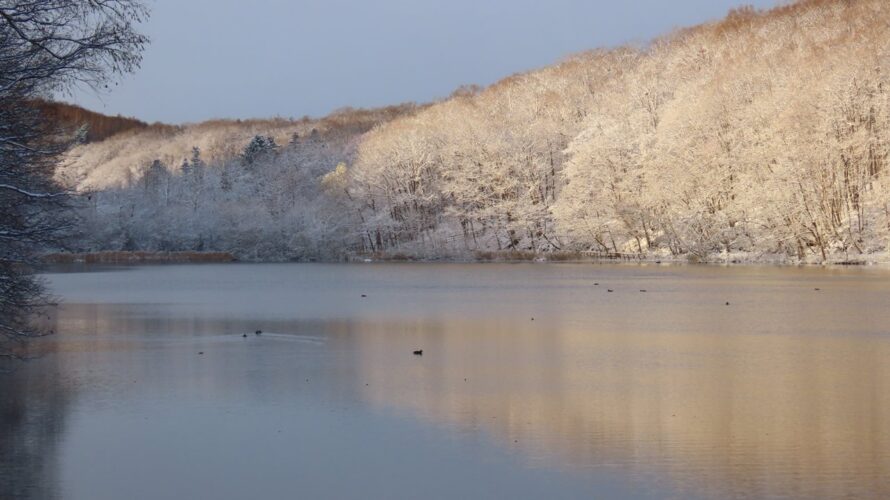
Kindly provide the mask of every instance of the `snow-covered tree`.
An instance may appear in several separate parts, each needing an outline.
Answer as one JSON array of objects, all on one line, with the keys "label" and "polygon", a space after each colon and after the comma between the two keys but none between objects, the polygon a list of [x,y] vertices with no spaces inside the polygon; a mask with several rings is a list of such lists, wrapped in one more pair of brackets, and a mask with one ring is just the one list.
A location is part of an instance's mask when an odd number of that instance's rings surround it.
[{"label": "snow-covered tree", "polygon": [[34,105],[34,99],[79,83],[96,88],[104,86],[116,75],[133,71],[139,64],[146,38],[134,31],[134,25],[145,17],[146,12],[139,2],[131,0],[84,1],[80,0],[46,0],[38,2],[0,2],[0,357],[12,355],[5,344],[26,338],[35,331],[28,326],[31,313],[43,304],[41,285],[30,273],[38,253],[49,245],[54,245],[67,224],[62,218],[70,194],[66,186],[59,185],[54,176],[60,156],[71,144],[71,131],[57,130]]}]

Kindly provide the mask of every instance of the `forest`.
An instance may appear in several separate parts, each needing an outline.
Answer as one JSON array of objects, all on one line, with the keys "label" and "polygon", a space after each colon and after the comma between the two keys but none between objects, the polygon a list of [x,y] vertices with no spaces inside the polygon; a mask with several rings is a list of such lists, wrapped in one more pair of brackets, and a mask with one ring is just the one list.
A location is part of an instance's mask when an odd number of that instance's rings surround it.
[{"label": "forest", "polygon": [[76,251],[227,251],[244,260],[334,260],[365,255],[463,259],[497,252],[545,257],[591,253],[702,261],[839,262],[886,260],[890,246],[890,180],[887,169],[890,127],[890,7],[886,0],[803,0],[765,11],[742,7],[722,20],[676,31],[646,44],[600,49],[574,55],[551,66],[509,77],[487,88],[464,86],[447,98],[427,105],[407,104],[374,110],[343,109],[321,119],[224,120],[179,126],[127,126],[109,136],[104,132],[68,152],[56,177],[80,192]]},{"label": "forest", "polygon": [[43,99],[34,99],[30,103],[40,114],[43,120],[52,123],[71,134],[83,136],[77,138],[80,142],[87,143],[101,141],[117,134],[131,130],[143,130],[149,128],[171,128],[171,126],[162,124],[149,124],[134,118],[118,116],[107,116],[96,112],[90,111],[78,106],[60,102]]}]

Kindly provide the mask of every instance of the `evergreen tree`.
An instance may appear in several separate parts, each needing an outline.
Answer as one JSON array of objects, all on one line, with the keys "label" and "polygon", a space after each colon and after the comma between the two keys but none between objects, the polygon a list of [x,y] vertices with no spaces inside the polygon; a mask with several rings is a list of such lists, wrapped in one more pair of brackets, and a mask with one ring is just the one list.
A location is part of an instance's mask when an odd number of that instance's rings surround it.
[{"label": "evergreen tree", "polygon": [[201,157],[201,150],[197,147],[193,147],[192,152],[192,156],[190,162],[190,170],[192,174],[194,179],[198,181],[202,181],[204,176],[205,170],[205,164]]},{"label": "evergreen tree", "polygon": [[192,168],[191,163],[187,160],[189,159],[183,159],[180,169],[183,175],[183,177],[187,179],[191,177],[192,173]]},{"label": "evergreen tree", "polygon": [[256,163],[272,158],[278,149],[278,146],[272,137],[268,136],[256,135],[245,148],[241,156],[242,164],[252,168]]},{"label": "evergreen tree", "polygon": [[230,192],[233,187],[233,182],[231,177],[231,173],[228,165],[225,165],[222,169],[220,175],[220,189],[224,192]]}]

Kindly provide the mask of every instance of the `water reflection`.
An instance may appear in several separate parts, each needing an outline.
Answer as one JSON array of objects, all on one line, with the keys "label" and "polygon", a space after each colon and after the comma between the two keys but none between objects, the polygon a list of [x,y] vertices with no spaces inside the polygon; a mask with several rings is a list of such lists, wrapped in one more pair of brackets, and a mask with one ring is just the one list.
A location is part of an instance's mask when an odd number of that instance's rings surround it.
[{"label": "water reflection", "polygon": [[[362,325],[361,330],[399,331],[418,336],[426,347],[424,363],[393,360],[383,336],[358,336],[362,378],[371,381],[365,395],[371,403],[408,412],[435,423],[464,432],[484,431],[494,436],[500,444],[523,454],[532,466],[555,463],[582,470],[611,467],[654,480],[663,475],[671,480],[667,491],[703,497],[757,497],[780,496],[833,498],[883,496],[890,493],[890,371],[887,367],[890,343],[881,338],[814,337],[676,334],[650,334],[625,331],[598,332],[569,325],[552,324],[538,329],[538,319],[534,328],[460,322],[419,325]],[[479,330],[489,332],[480,340]]]},{"label": "water reflection", "polygon": [[55,498],[57,494],[58,465],[56,459],[59,447],[59,441],[65,430],[65,418],[68,402],[73,395],[61,384],[58,364],[53,359],[29,361],[27,369],[11,363],[4,364],[0,373],[0,445],[0,499]]},{"label": "water reflection", "polygon": [[[776,497],[821,498],[890,496],[890,319],[890,281],[886,273],[787,269],[629,268],[586,266],[283,266],[183,267],[132,271],[54,276],[55,287],[74,299],[57,316],[58,335],[35,344],[45,357],[0,381],[3,393],[0,431],[0,498],[216,498],[318,496],[412,497],[416,491],[438,498],[490,495],[520,497]],[[168,300],[171,279],[185,287],[174,292],[190,300]],[[239,282],[238,293],[219,285],[219,280]],[[240,336],[261,326],[263,336]],[[115,301],[103,295],[113,283]],[[614,287],[612,295],[592,284]]]}]

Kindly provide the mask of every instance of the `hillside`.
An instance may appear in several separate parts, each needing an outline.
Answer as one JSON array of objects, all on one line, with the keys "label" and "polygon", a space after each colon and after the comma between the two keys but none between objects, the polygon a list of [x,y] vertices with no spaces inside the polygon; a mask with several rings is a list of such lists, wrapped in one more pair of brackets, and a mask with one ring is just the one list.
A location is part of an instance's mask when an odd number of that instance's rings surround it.
[{"label": "hillside", "polygon": [[[681,30],[643,45],[579,53],[553,66],[510,77],[486,89],[466,88],[431,106],[335,117],[314,121],[218,122],[188,126],[173,131],[135,130],[77,148],[64,172],[82,188],[119,187],[100,196],[92,217],[102,234],[87,246],[100,249],[191,250],[202,248],[233,252],[247,258],[330,258],[350,252],[396,252],[426,257],[470,255],[489,251],[562,252],[586,251],[632,253],[661,258],[833,261],[885,259],[890,245],[890,182],[886,168],[890,122],[890,6],[883,0],[805,0],[767,11],[736,10],[720,21]],[[215,184],[187,184],[175,167],[197,146]],[[148,193],[152,160],[172,169],[162,200]],[[276,145],[255,164],[244,147],[253,135],[273,137]],[[181,203],[207,211],[185,223]],[[197,222],[208,237],[193,238]],[[279,149],[296,132],[301,139]]]},{"label": "hillside", "polygon": [[[64,124],[86,124],[95,139],[73,149],[58,174],[83,191],[123,186],[132,179],[138,179],[146,168],[156,159],[168,165],[177,165],[184,159],[191,157],[193,148],[200,149],[204,161],[213,164],[233,159],[257,135],[273,137],[278,144],[287,144],[295,135],[306,138],[310,136],[325,140],[339,141],[360,135],[378,124],[415,111],[417,105],[405,104],[370,110],[346,108],[320,119],[305,118],[296,120],[278,118],[261,120],[216,120],[177,126],[158,124],[148,125],[137,120],[109,117],[68,105],[52,103],[52,109]],[[93,133],[95,127],[101,132]]]},{"label": "hillside", "polygon": [[32,103],[49,121],[65,129],[78,129],[84,126],[86,133],[83,139],[85,143],[92,143],[104,140],[114,135],[133,130],[139,130],[169,128],[170,126],[159,124],[150,125],[137,119],[119,116],[109,116],[88,110],[81,107],[67,103],[43,100],[37,100]]},{"label": "hillside", "polygon": [[474,96],[456,98],[374,130],[362,144],[352,173],[351,198],[361,201],[365,232],[375,236],[365,244],[376,249],[409,248],[414,252],[449,253],[462,249],[591,250],[711,259],[720,254],[754,259],[839,260],[886,253],[890,236],[890,196],[886,168],[890,122],[890,4],[881,0],[809,0],[763,12],[748,8],[731,12],[724,20],[679,31],[640,47],[625,47],[582,54],[551,67],[510,78]]}]

